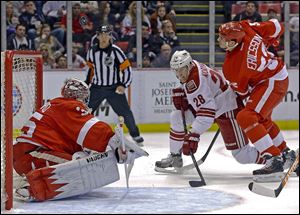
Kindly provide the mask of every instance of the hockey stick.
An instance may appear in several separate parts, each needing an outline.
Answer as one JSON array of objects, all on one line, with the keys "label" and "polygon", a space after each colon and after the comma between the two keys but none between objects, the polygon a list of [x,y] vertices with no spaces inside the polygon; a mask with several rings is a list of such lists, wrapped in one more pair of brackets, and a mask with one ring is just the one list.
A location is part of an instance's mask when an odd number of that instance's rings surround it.
[{"label": "hockey stick", "polygon": [[[119,119],[119,124],[121,137],[122,153],[125,154],[126,154],[125,144],[124,139],[124,130],[123,132],[124,118],[121,116],[119,116],[118,121]],[[128,189],[129,187],[129,176],[130,172],[128,170],[128,167],[125,161],[124,163],[125,172],[126,180],[126,185]],[[131,166],[130,170],[131,172],[132,167]]]},{"label": "hockey stick", "polygon": [[[178,168],[172,169],[167,169],[163,168],[155,167],[155,171],[165,173],[182,174],[184,172],[192,169],[196,167],[195,166],[194,163],[183,166],[184,167]],[[209,146],[206,152],[202,157],[202,158],[197,161],[197,164],[198,166],[202,164],[206,159],[209,153],[217,138],[220,132],[220,129],[218,129],[212,140],[212,141]]]},{"label": "hockey stick", "polygon": [[[206,183],[203,177],[196,160],[190,148],[190,155],[192,159],[194,166],[195,166],[199,176],[200,176],[201,180],[200,181],[190,180],[189,183],[191,187],[196,187],[205,186],[206,184]],[[185,113],[182,107],[181,109],[181,113],[183,122],[184,130],[185,134],[187,134],[187,128],[185,116]]]},{"label": "hockey stick", "polygon": [[290,176],[294,171],[299,163],[299,148],[297,151],[297,155],[295,160],[287,172],[284,177],[281,181],[280,185],[275,189],[268,188],[261,185],[257,183],[253,182],[249,183],[248,187],[250,191],[251,191],[257,194],[269,197],[273,197],[274,198],[278,197],[282,190],[286,184]]}]

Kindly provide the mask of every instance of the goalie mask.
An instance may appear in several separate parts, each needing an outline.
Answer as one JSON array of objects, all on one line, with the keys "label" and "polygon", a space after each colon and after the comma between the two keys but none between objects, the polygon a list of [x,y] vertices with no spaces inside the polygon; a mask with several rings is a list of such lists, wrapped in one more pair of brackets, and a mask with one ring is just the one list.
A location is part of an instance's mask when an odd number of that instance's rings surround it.
[{"label": "goalie mask", "polygon": [[84,82],[80,80],[75,78],[71,78],[66,80],[64,85],[61,90],[61,95],[65,98],[72,98],[80,101],[84,103],[86,103],[88,99],[89,95],[89,89],[88,85]]},{"label": "goalie mask", "polygon": [[190,72],[190,70],[192,66],[192,62],[193,60],[190,54],[190,53],[185,50],[181,50],[183,51],[177,51],[173,54],[171,59],[170,64],[171,69],[175,72],[176,76],[180,81],[181,83],[185,83],[186,82]]}]

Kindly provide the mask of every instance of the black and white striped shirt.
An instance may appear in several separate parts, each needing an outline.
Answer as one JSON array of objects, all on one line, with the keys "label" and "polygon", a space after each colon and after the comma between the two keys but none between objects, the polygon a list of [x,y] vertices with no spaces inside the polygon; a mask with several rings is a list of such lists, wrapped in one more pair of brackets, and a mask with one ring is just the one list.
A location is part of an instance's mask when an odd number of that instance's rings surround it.
[{"label": "black and white striped shirt", "polygon": [[123,51],[117,46],[111,43],[107,48],[103,49],[99,48],[99,46],[95,45],[90,48],[87,53],[87,63],[89,67],[88,77],[86,82],[101,86],[105,86],[122,85],[127,88],[131,84],[132,78],[132,71],[129,60],[126,57]]}]

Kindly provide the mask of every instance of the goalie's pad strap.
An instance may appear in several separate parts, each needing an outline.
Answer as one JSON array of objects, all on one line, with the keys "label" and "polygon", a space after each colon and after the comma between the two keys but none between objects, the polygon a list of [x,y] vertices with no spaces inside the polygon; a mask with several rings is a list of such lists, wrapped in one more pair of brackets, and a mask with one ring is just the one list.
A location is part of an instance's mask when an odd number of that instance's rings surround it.
[{"label": "goalie's pad strap", "polygon": [[86,193],[96,188],[104,186],[119,180],[119,174],[116,159],[113,151],[108,151],[104,153],[96,153],[88,157],[70,161],[65,163],[43,168],[37,169],[29,172],[26,176],[30,185],[29,190],[31,195],[34,199],[39,201],[60,199]]}]

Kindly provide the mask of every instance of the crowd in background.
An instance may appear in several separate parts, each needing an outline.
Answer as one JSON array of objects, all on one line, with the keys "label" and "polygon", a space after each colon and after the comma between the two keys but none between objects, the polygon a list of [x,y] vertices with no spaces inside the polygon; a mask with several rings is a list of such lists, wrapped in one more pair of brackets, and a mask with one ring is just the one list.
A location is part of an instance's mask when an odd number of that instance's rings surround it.
[{"label": "crowd in background", "polygon": [[[36,50],[41,51],[44,61],[44,68],[49,69],[55,68],[60,69],[67,68],[66,47],[66,32],[67,24],[66,1],[6,1],[7,33],[7,50]],[[88,48],[92,45],[98,43],[95,35],[96,29],[99,25],[108,24],[112,26],[114,31],[113,33],[114,43],[121,47],[134,67],[136,64],[136,24],[137,20],[136,13],[137,6],[135,1],[72,1],[72,18],[73,35],[72,54],[73,68],[85,68],[86,64],[85,59]],[[173,1],[142,1],[142,51],[143,67],[169,67],[169,61],[171,56],[176,50],[180,49],[180,42],[176,34],[176,13],[173,8]],[[247,1],[224,1],[224,21],[248,19],[254,21],[262,22],[262,18],[257,9],[259,2]],[[294,16],[290,18],[291,46],[291,66],[298,65],[299,45],[299,16]],[[267,19],[276,18],[282,21],[282,10],[279,12],[272,8],[267,13]],[[284,57],[283,37],[279,47],[271,47],[270,50],[280,57]],[[244,5],[245,9],[241,12],[233,15],[231,11],[232,5]]]}]

